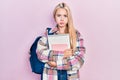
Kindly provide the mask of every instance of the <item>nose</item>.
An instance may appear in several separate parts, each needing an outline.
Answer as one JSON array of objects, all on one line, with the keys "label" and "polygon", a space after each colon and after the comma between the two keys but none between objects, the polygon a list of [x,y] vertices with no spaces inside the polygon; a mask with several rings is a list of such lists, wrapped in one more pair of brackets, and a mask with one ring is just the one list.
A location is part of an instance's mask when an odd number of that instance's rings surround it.
[{"label": "nose", "polygon": [[59,20],[63,21],[64,19],[65,18],[61,16],[61,19]]}]

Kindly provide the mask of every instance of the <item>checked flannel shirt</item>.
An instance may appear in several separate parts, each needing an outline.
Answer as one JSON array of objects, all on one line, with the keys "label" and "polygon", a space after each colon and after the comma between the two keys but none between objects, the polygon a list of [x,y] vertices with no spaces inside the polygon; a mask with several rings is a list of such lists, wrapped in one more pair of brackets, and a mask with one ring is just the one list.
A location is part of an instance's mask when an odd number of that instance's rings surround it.
[{"label": "checked flannel shirt", "polygon": [[[43,75],[43,79],[46,80],[58,80],[57,71],[58,70],[67,70],[67,79],[70,80],[79,80],[80,78],[79,74],[79,70],[83,64],[84,62],[85,47],[83,45],[83,40],[79,32],[77,30],[76,32],[77,36],[77,40],[76,49],[74,52],[73,56],[68,57],[70,58],[64,59],[63,58],[63,52],[61,51],[57,51],[49,50],[48,46],[47,35],[43,35],[38,42],[36,52],[39,60],[45,63],[46,63],[44,68]],[[55,61],[57,65],[57,67],[52,67],[47,64],[48,61]],[[53,33],[53,35],[57,35],[57,31]]]}]

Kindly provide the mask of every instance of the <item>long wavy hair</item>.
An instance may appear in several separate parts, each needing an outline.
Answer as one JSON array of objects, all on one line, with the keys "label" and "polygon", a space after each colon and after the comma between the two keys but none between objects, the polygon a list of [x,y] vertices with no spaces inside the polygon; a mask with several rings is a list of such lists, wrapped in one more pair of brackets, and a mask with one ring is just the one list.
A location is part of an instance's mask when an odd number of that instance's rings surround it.
[{"label": "long wavy hair", "polygon": [[73,21],[70,9],[66,4],[67,3],[59,3],[55,8],[53,12],[53,16],[55,20],[56,11],[60,8],[62,8],[66,10],[67,12],[68,20],[67,27],[65,31],[65,32],[69,33],[70,37],[70,39],[71,49],[75,50],[76,46],[76,31],[73,24]]}]

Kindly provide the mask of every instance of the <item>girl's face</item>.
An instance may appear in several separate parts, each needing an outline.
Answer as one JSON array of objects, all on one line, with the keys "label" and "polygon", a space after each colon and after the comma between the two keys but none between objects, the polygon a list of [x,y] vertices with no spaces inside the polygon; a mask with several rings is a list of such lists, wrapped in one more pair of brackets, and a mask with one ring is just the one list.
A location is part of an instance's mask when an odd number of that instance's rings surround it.
[{"label": "girl's face", "polygon": [[61,8],[57,10],[55,16],[56,23],[57,23],[59,28],[60,27],[63,28],[61,27],[66,27],[66,26],[68,22],[68,18],[67,11],[65,9]]}]

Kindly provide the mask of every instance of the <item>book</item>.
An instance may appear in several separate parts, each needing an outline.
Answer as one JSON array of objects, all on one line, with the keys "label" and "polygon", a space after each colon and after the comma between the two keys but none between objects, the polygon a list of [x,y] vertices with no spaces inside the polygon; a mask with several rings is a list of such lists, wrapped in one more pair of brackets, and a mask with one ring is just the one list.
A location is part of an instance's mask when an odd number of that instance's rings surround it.
[{"label": "book", "polygon": [[49,47],[50,50],[60,51],[64,51],[66,49],[70,49],[70,39],[69,34],[58,34],[56,35],[48,35],[48,39]]}]

